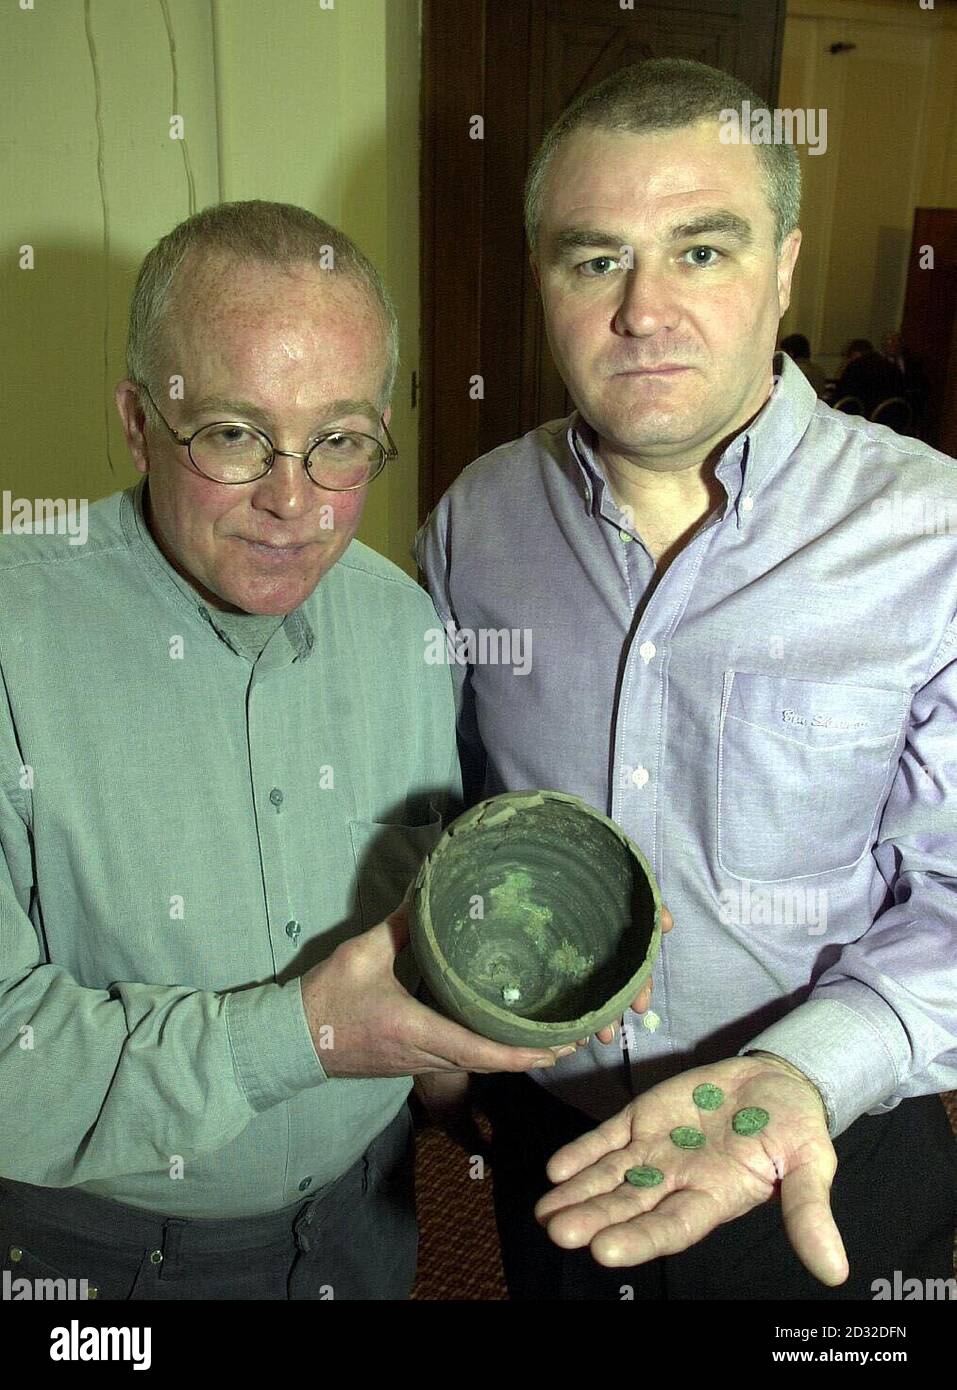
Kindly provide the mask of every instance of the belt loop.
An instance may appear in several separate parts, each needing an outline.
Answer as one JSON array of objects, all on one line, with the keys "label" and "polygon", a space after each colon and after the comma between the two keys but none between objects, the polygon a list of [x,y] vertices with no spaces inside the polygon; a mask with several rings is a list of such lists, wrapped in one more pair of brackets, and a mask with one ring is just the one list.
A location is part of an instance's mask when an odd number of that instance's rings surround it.
[{"label": "belt loop", "polygon": [[162,1253],[163,1257],[162,1266],[159,1272],[159,1278],[170,1277],[179,1272],[181,1242],[183,1231],[187,1223],[184,1219],[168,1218],[164,1223]]}]

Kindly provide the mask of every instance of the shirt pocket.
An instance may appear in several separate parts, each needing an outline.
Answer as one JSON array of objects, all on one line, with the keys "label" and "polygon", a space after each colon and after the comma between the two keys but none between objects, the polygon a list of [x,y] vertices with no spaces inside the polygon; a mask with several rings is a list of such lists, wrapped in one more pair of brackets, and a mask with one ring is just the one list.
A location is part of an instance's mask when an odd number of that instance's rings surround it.
[{"label": "shirt pocket", "polygon": [[866,853],[896,765],[895,747],[910,700],[910,692],[812,681],[731,670],[725,673],[719,735],[718,770],[717,855],[719,866],[735,877],[758,881],[774,881],[812,876],[852,866]]},{"label": "shirt pocket", "polygon": [[367,929],[379,923],[400,904],[421,863],[440,837],[442,830],[442,818],[430,804],[430,819],[423,824],[413,825],[350,820],[350,833],[356,864],[357,899],[363,926]]}]

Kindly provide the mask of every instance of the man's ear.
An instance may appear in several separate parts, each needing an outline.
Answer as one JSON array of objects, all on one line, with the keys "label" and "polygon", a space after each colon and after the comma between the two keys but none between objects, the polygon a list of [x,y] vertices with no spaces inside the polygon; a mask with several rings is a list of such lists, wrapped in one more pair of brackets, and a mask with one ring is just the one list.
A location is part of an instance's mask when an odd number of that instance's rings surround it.
[{"label": "man's ear", "polygon": [[780,314],[782,318],[790,303],[792,278],[802,239],[801,229],[795,229],[785,237],[777,263],[777,282]]},{"label": "man's ear", "polygon": [[145,474],[149,472],[148,448],[145,436],[145,414],[137,385],[129,379],[125,379],[116,386],[114,397],[121,421],[126,441],[136,470]]},{"label": "man's ear", "polygon": [[382,413],[382,418],[386,426],[389,425],[392,415],[392,406],[391,402]]}]

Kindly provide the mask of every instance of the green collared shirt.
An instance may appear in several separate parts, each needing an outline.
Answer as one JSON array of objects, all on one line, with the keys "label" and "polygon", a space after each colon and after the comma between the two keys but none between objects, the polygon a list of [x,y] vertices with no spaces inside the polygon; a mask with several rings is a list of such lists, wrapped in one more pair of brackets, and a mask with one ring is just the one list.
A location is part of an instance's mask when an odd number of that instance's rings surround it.
[{"label": "green collared shirt", "polygon": [[343,1174],[398,1111],[411,1087],[409,1079],[328,1079],[303,1014],[300,975],[344,940],[375,924],[394,908],[460,795],[449,668],[425,661],[425,633],[438,625],[429,597],[397,567],[355,540],[305,603],[278,625],[257,657],[164,559],[144,523],[143,481],[90,506],[84,545],[53,533],[0,538],[0,1175],[39,1186],[68,1186],[174,1216],[221,1218],[259,1214],[291,1204]]}]

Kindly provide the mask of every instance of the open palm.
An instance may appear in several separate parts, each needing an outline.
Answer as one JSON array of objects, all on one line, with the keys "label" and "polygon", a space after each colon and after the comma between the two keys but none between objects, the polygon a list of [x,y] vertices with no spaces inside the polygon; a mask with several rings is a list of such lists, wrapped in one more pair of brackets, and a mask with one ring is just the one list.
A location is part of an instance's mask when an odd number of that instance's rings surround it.
[{"label": "open palm", "polygon": [[[535,1213],[557,1245],[572,1249],[588,1246],[598,1263],[612,1267],[635,1265],[688,1248],[720,1224],[740,1216],[780,1190],[784,1226],[796,1254],[813,1275],[831,1287],[847,1280],[849,1270],[843,1243],[830,1211],[829,1192],[837,1165],[820,1100],[813,1087],[770,1060],[753,1056],[733,1058],[683,1073],[649,1089],[612,1118],[555,1153],[547,1166],[548,1178],[558,1185],[538,1202]],[[736,1134],[731,1123],[736,1111],[758,1106],[771,1116],[764,1130],[749,1136]],[[704,1110],[695,1105],[692,1090],[706,1082],[721,1088],[725,1098],[716,1110]],[[658,1186],[636,1187],[625,1180],[625,1172],[640,1167],[656,1168],[665,1176]],[[678,1127],[693,1127],[705,1135],[704,1146],[694,1149],[678,1148],[670,1135]]]}]

